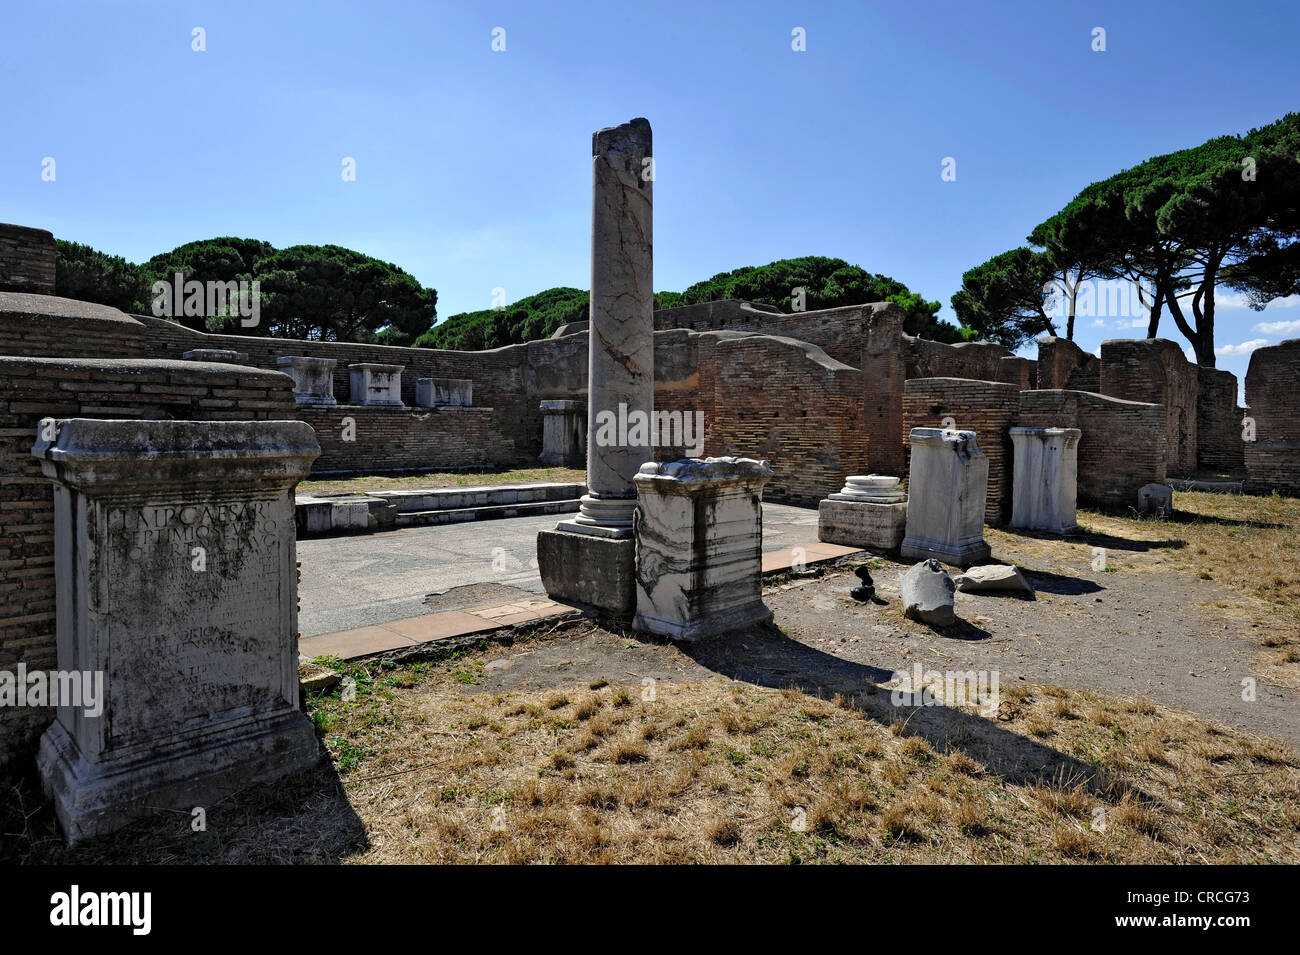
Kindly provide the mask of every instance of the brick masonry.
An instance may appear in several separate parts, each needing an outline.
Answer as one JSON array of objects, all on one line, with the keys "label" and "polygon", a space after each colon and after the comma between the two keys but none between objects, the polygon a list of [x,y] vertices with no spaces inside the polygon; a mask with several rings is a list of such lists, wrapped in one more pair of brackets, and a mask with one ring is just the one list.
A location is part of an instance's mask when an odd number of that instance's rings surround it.
[{"label": "brick masonry", "polygon": [[1080,502],[1110,506],[1136,506],[1138,488],[1146,484],[1163,482],[1166,476],[1165,413],[1162,405],[1127,401],[1088,392],[1052,389],[1020,392],[1019,426],[1077,428],[1081,431],[1077,462],[1078,496]]},{"label": "brick masonry", "polygon": [[1189,363],[1178,343],[1165,339],[1121,339],[1102,342],[1102,368],[1100,393],[1125,400],[1162,404],[1165,410],[1167,467],[1169,476],[1176,477],[1194,473],[1197,468],[1197,437],[1199,377],[1195,365]]},{"label": "brick masonry", "polygon": [[[22,661],[32,670],[56,667],[53,484],[41,474],[38,460],[30,454],[40,420],[45,417],[123,418],[161,420],[283,420],[294,416],[292,381],[286,375],[237,366],[181,361],[0,357],[0,668],[13,669]],[[29,753],[53,715],[52,710],[0,707],[0,764],[10,755]]]},{"label": "brick masonry", "polygon": [[1017,423],[1021,391],[1013,385],[997,382],[958,378],[919,378],[906,381],[903,399],[903,437],[905,444],[911,429],[919,427],[943,427],[945,417],[954,418],[956,430],[975,430],[978,445],[989,459],[988,488],[986,502],[986,522],[993,525],[1004,524],[1010,516],[1012,470],[1011,465],[1012,446],[1008,430]]},{"label": "brick masonry", "polygon": [[1038,339],[1037,382],[1035,387],[1043,389],[1067,389],[1083,391],[1100,392],[1101,388],[1100,382],[1101,362],[1096,356],[1084,351],[1071,340],[1047,336]]},{"label": "brick masonry", "polygon": [[53,295],[56,285],[56,246],[52,234],[45,230],[0,223],[0,291]]},{"label": "brick masonry", "polygon": [[1242,428],[1243,410],[1238,407],[1238,382],[1235,375],[1227,371],[1195,365],[1198,378],[1196,456],[1198,470],[1239,475],[1245,468]]},{"label": "brick masonry", "polygon": [[1244,444],[1244,458],[1247,475],[1245,489],[1252,493],[1266,493],[1274,489],[1290,495],[1300,495],[1300,339],[1291,339],[1278,344],[1257,349],[1252,353],[1246,378],[1247,413],[1254,419],[1256,440]]},{"label": "brick masonry", "polygon": [[313,473],[428,469],[489,468],[508,458],[512,448],[494,429],[492,408],[454,407],[407,409],[337,405],[326,408],[300,406],[295,415],[315,428],[322,453],[313,466]]}]

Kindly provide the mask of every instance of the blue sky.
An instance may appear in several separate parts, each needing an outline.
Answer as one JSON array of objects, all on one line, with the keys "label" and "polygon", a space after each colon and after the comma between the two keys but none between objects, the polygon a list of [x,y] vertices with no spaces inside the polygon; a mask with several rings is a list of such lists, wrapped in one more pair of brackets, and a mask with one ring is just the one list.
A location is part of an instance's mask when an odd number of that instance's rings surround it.
[{"label": "blue sky", "polygon": [[[676,290],[721,271],[807,253],[835,256],[888,275],[947,305],[965,270],[1012,246],[1089,183],[1156,154],[1273,121],[1300,104],[1300,72],[1294,55],[1300,15],[1295,3],[970,3],[611,3],[165,2],[8,3],[0,17],[0,76],[7,106],[0,148],[0,220],[36,226],[136,261],[194,239],[233,233],[277,244],[339,243],[396,263],[439,291],[439,316],[489,306],[496,286],[512,301],[549,286],[589,286],[590,132],[643,115],[654,126],[656,159],[655,288]],[[1300,335],[1300,306],[1289,301],[1252,313],[1224,297],[1219,322],[1220,366],[1244,376],[1249,345]],[[1081,320],[1075,338],[1086,348],[1133,333],[1128,315]],[[342,158],[356,159],[356,182],[342,181]],[[956,182],[940,179],[943,158],[956,159]],[[1106,29],[1106,52],[1092,51],[1092,30]],[[491,50],[493,27],[505,28],[505,52]],[[55,182],[40,178],[45,156],[56,159]],[[806,30],[806,52],[790,48],[795,27]],[[206,51],[191,49],[194,27],[206,31]],[[1185,343],[1167,319],[1161,334]]]}]

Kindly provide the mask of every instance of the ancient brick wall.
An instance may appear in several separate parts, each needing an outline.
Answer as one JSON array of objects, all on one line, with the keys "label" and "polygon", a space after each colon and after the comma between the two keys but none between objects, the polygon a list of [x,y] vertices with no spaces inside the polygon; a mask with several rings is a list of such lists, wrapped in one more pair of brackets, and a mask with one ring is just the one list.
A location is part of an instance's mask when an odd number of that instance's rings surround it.
[{"label": "ancient brick wall", "polygon": [[1091,392],[1052,389],[1020,392],[1019,426],[1078,428],[1081,432],[1077,464],[1078,499],[1082,503],[1132,507],[1136,505],[1138,488],[1146,484],[1164,482],[1166,475],[1166,433],[1164,407],[1158,404],[1142,403],[1107,397]]},{"label": "ancient brick wall", "polygon": [[1018,390],[1029,390],[1037,387],[1037,361],[1015,356],[1001,358],[998,363],[998,381],[1016,386]]},{"label": "ancient brick wall", "polygon": [[1182,350],[1175,342],[1163,339],[1122,339],[1105,341],[1101,346],[1102,367],[1100,392],[1105,395],[1138,402],[1159,403],[1165,407],[1167,468],[1169,474],[1176,477],[1193,473],[1197,467],[1197,416],[1199,380],[1195,365],[1188,362]]},{"label": "ancient brick wall", "polygon": [[0,291],[54,295],[56,279],[56,247],[50,231],[8,224],[0,224]]},{"label": "ancient brick wall", "polygon": [[[281,420],[294,417],[292,381],[287,375],[236,366],[178,361],[0,357],[0,668],[14,670],[21,661],[30,669],[50,669],[56,667],[53,484],[42,475],[37,459],[30,454],[42,417],[66,417],[198,420]],[[11,755],[29,753],[52,716],[52,710],[0,707],[0,765]]]},{"label": "ancient brick wall", "polygon": [[93,356],[102,357],[143,357],[146,353],[144,327],[141,322],[113,308],[49,295],[0,292],[0,355],[13,356],[57,357]]},{"label": "ancient brick wall", "polygon": [[1238,407],[1238,383],[1235,375],[1227,371],[1197,365],[1198,382],[1196,447],[1198,470],[1235,474],[1244,471],[1244,443],[1242,439],[1242,413]]},{"label": "ancient brick wall", "polygon": [[945,418],[954,418],[956,430],[972,430],[976,432],[977,442],[990,461],[986,505],[986,522],[995,525],[1004,523],[1010,516],[1012,480],[1011,463],[1012,446],[1008,429],[1017,424],[1020,391],[1013,385],[997,382],[958,378],[917,378],[906,381],[903,399],[903,442],[911,448],[908,439],[911,429],[919,427],[943,427]]},{"label": "ancient brick wall", "polygon": [[1066,389],[1099,392],[1101,387],[1101,361],[1094,355],[1085,351],[1068,339],[1047,336],[1038,339],[1037,380],[1035,387],[1043,389]]},{"label": "ancient brick wall", "polygon": [[987,342],[968,342],[949,344],[906,336],[906,378],[959,378],[992,381],[1000,381],[1000,363],[1003,358],[1012,357],[1012,353],[1002,346]]},{"label": "ancient brick wall", "polygon": [[375,472],[428,469],[490,468],[504,465],[513,454],[513,445],[495,433],[492,408],[462,407],[407,409],[337,405],[329,408],[299,407],[295,415],[315,428],[322,452],[312,467],[312,474],[335,472]]},{"label": "ancient brick wall", "polygon": [[[775,474],[763,492],[766,500],[811,506],[840,489],[848,475],[864,472],[869,455],[867,437],[861,414],[862,372],[832,359],[820,349],[803,342],[770,336],[723,332],[698,335],[698,405],[705,413],[705,456],[736,455],[768,460]],[[692,406],[684,391],[677,391],[670,402],[685,411]]]},{"label": "ancient brick wall", "polygon": [[1291,339],[1277,345],[1260,348],[1252,353],[1246,377],[1246,394],[1248,413],[1255,423],[1255,441],[1244,444],[1244,460],[1247,473],[1245,488],[1250,493],[1268,493],[1274,490],[1292,496],[1300,496],[1300,339]]}]

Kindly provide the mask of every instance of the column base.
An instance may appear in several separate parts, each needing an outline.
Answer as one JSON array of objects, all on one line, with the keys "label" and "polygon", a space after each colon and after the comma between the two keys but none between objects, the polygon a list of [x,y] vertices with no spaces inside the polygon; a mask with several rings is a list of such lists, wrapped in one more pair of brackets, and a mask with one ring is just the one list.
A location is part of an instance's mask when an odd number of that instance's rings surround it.
[{"label": "column base", "polygon": [[887,551],[897,550],[905,537],[908,503],[904,501],[895,503],[875,503],[840,499],[834,496],[819,503],[818,538],[822,542]]},{"label": "column base", "polygon": [[538,533],[537,554],[539,572],[547,594],[552,597],[591,605],[608,612],[623,615],[631,613],[635,606],[635,543],[629,528],[624,538],[602,533],[598,525],[580,525],[581,530],[569,530],[570,521],[564,521],[554,530],[543,530]]},{"label": "column base", "polygon": [[923,538],[905,538],[901,544],[900,555],[903,559],[921,561],[933,558],[953,566],[965,567],[991,559],[991,548],[983,539],[956,544],[952,542],[936,541]]}]

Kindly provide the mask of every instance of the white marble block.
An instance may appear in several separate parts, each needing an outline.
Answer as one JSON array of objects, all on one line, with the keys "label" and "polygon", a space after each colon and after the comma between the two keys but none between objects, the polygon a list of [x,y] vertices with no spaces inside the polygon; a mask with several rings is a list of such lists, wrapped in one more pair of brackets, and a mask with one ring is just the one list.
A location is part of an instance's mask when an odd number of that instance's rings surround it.
[{"label": "white marble block", "polygon": [[473,382],[471,379],[418,378],[416,384],[416,405],[423,407],[472,407]]},{"label": "white marble block", "polygon": [[975,432],[916,427],[910,433],[911,457],[909,473],[906,533],[899,552],[904,559],[917,560],[935,559],[957,566],[966,566],[990,558],[990,548],[983,538],[983,530],[989,465],[987,457],[978,446]]},{"label": "white marble block", "polygon": [[311,722],[299,709],[295,540],[293,488],[320,452],[312,427],[299,421],[218,422],[54,419],[54,440],[38,440],[32,451],[54,483],[58,664],[61,671],[102,674],[101,712],[64,704],[42,739],[36,765],[68,842],[109,832],[159,811],[210,807],[240,789],[318,764],[320,751]]},{"label": "white marble block", "polygon": [[635,516],[636,564],[636,612],[633,628],[683,640],[691,640],[744,628],[771,620],[771,612],[762,601],[762,489],[773,473],[766,461],[729,457],[644,464],[634,479],[638,495]]},{"label": "white marble block", "polygon": [[356,405],[404,408],[405,406],[401,398],[401,374],[405,366],[375,363],[355,363],[348,366],[350,374],[350,404]]},{"label": "white marble block", "polygon": [[1077,453],[1081,433],[1080,429],[1045,427],[1014,427],[1009,430],[1013,445],[1013,504],[1011,526],[1067,534],[1078,530],[1076,516],[1077,494]]},{"label": "white marble block", "polygon": [[281,371],[292,376],[294,380],[295,402],[300,405],[315,406],[331,406],[337,404],[333,391],[333,376],[337,360],[302,356],[277,357],[277,365]]},{"label": "white marble block", "polygon": [[899,547],[904,537],[907,517],[907,494],[901,491],[901,478],[882,475],[848,476],[841,491],[820,502],[819,508],[818,539],[824,542],[888,551]]},{"label": "white marble block", "polygon": [[543,436],[540,462],[550,466],[580,467],[585,463],[587,422],[585,402],[572,400],[544,400],[539,403],[543,418]]}]

